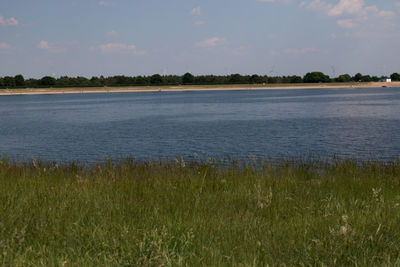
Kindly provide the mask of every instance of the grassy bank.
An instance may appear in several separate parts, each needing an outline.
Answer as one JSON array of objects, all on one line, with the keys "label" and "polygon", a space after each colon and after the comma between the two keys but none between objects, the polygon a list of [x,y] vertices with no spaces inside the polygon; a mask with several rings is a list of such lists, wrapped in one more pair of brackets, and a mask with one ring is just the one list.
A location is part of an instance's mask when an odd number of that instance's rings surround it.
[{"label": "grassy bank", "polygon": [[33,265],[62,266],[134,265],[143,266],[179,265],[198,266],[230,266],[235,265],[250,266],[277,265],[400,265],[400,163],[369,162],[358,164],[352,161],[343,161],[330,163],[300,162],[259,163],[244,166],[233,162],[225,166],[212,161],[205,163],[189,163],[179,160],[175,162],[152,162],[138,163],[127,161],[116,164],[109,162],[92,166],[44,164],[18,164],[0,161],[0,266],[26,266]]}]

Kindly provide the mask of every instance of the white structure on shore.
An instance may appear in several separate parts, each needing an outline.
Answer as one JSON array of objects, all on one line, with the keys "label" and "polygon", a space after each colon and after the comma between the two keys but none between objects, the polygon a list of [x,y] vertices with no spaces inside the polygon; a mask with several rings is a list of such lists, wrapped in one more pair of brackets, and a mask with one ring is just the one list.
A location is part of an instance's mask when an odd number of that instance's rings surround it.
[{"label": "white structure on shore", "polygon": [[391,83],[392,82],[391,78],[381,78],[380,81],[381,82]]}]

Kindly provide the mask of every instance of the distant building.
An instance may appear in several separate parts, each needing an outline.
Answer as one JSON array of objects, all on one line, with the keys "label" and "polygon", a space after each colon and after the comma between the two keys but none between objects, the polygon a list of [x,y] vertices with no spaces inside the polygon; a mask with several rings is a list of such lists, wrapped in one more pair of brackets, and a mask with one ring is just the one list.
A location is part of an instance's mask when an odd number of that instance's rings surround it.
[{"label": "distant building", "polygon": [[381,82],[391,83],[392,82],[391,78],[381,78],[380,81]]}]

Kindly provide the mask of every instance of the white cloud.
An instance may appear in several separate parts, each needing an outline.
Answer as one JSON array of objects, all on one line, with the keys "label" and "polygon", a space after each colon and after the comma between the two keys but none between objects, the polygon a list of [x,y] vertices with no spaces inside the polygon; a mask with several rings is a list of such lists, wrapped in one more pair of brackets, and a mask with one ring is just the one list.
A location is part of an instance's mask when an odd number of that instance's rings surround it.
[{"label": "white cloud", "polygon": [[355,23],[353,19],[343,19],[341,20],[337,20],[337,25],[343,28],[348,29],[352,29],[357,27],[358,25],[359,24]]},{"label": "white cloud", "polygon": [[1,16],[0,17],[0,26],[17,26],[19,24],[18,20],[13,17],[9,18],[5,18]]},{"label": "white cloud", "polygon": [[201,9],[199,5],[198,7],[196,7],[191,10],[191,14],[197,16],[201,15]]},{"label": "white cloud", "polygon": [[137,49],[135,45],[131,45],[120,43],[109,43],[107,44],[102,44],[98,46],[98,47],[102,53],[108,54],[109,53],[128,53],[134,55],[145,55],[146,53],[146,51],[138,50]]},{"label": "white cloud", "polygon": [[120,33],[114,30],[111,31],[106,33],[106,36],[112,38],[116,38],[120,37]]},{"label": "white cloud", "polygon": [[378,17],[387,18],[391,18],[395,16],[395,13],[393,11],[381,10],[383,11],[379,11],[377,14]]},{"label": "white cloud", "polygon": [[98,5],[105,7],[110,6],[114,6],[115,4],[115,3],[102,0],[98,2]]},{"label": "white cloud", "polygon": [[323,13],[329,16],[335,17],[344,16],[348,16],[362,20],[367,20],[370,15],[389,17],[395,14],[392,11],[380,10],[374,5],[366,6],[365,0],[341,0],[335,5],[327,2],[323,0],[312,0],[307,4],[304,0],[300,5],[300,6],[315,10]]},{"label": "white cloud", "polygon": [[42,40],[42,42],[41,40],[37,46],[37,48],[44,50],[45,50],[49,49],[49,45],[47,41]]},{"label": "white cloud", "polygon": [[326,0],[310,0],[308,1],[303,1],[300,5],[300,7],[304,7],[308,9],[314,10],[320,14],[323,14],[330,17],[337,17],[336,24],[340,27],[346,29],[354,29],[359,28],[362,26],[372,25],[382,23],[382,19],[389,19],[395,16],[395,13],[389,10],[381,10],[375,5],[371,5],[367,6],[364,0],[340,0],[335,4],[330,3]]},{"label": "white cloud", "polygon": [[327,14],[330,16],[340,16],[344,14],[363,16],[364,14],[367,10],[364,6],[364,0],[340,0],[338,4],[331,7]]},{"label": "white cloud", "polygon": [[52,53],[63,53],[67,51],[67,48],[62,46],[51,44],[48,41],[42,40],[35,46],[39,49]]},{"label": "white cloud", "polygon": [[207,39],[197,43],[196,44],[195,46],[198,47],[207,48],[219,46],[225,44],[226,42],[225,38],[216,37],[212,37],[214,38]]},{"label": "white cloud", "polygon": [[309,9],[315,10],[319,12],[328,13],[329,11],[332,7],[332,5],[325,2],[321,0],[313,0],[309,3],[305,2],[306,1],[301,2],[300,7],[305,7]]},{"label": "white cloud", "polygon": [[11,44],[10,46],[9,44],[5,42],[1,42],[0,45],[0,49],[3,50],[7,50],[11,48]]}]

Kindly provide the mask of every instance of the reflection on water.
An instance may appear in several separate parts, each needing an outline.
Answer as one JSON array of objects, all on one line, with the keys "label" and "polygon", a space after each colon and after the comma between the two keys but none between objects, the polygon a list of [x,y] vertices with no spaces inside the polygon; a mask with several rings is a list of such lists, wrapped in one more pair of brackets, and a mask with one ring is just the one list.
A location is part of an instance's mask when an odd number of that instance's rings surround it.
[{"label": "reflection on water", "polygon": [[400,111],[400,88],[379,88],[373,89],[276,90],[268,91],[165,92],[149,93],[132,93],[20,96],[0,96],[0,152],[19,160],[28,160],[32,158],[61,161],[77,160],[90,162],[107,158],[132,157],[138,159],[182,156],[191,157],[195,154],[206,154],[216,157],[228,156],[239,158],[254,155],[264,158],[313,156],[324,159],[334,156],[362,159],[379,159],[386,160],[399,158],[400,152],[400,123],[398,115]]}]

